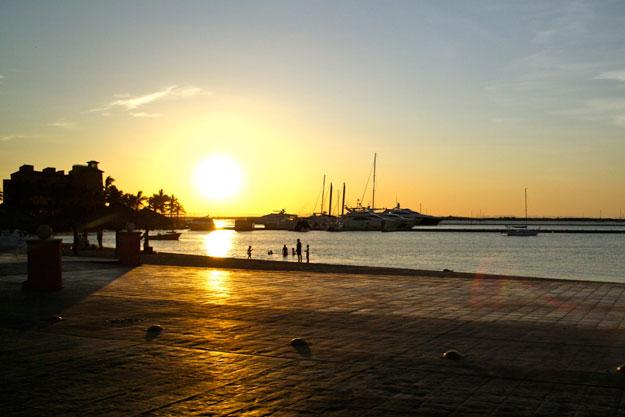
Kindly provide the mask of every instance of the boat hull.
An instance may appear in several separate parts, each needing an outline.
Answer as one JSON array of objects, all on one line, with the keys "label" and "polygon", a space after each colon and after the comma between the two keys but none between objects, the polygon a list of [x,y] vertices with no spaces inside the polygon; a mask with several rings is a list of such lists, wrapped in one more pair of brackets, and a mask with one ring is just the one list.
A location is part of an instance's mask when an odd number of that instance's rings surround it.
[{"label": "boat hull", "polygon": [[149,235],[148,239],[151,240],[179,240],[181,233],[176,232],[174,233],[170,233],[154,235],[155,236]]}]

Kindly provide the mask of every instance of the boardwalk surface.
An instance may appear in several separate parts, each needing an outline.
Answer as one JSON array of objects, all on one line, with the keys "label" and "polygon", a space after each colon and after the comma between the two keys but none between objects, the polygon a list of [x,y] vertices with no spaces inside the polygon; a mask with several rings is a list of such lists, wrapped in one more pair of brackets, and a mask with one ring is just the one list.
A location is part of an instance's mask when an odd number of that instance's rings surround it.
[{"label": "boardwalk surface", "polygon": [[[33,415],[276,415],[395,416],[625,416],[625,376],[614,371],[625,359],[625,285],[542,280],[382,276],[150,266],[128,269],[109,264],[74,264],[65,273],[65,290],[51,294],[24,294],[18,284],[26,278],[22,271],[5,268],[0,278],[0,359],[2,364],[0,414],[4,416]],[[456,361],[442,358],[440,354],[453,348],[464,357]],[[309,344],[295,348],[289,342],[297,336]],[[145,332],[154,323],[162,326],[162,332]],[[64,319],[56,323],[52,318],[60,315]]]}]

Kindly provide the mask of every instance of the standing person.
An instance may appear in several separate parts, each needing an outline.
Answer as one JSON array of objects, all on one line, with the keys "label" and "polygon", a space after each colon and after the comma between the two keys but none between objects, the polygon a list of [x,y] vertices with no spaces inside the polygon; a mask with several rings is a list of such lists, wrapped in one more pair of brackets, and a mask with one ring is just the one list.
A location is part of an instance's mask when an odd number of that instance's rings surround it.
[{"label": "standing person", "polygon": [[98,246],[101,250],[103,247],[103,227],[102,229],[101,227],[97,229],[97,238]]},{"label": "standing person", "polygon": [[309,243],[308,245],[307,243],[305,252],[306,256],[306,263],[309,263],[310,257],[310,252]]},{"label": "standing person", "polygon": [[282,249],[282,253],[283,257],[284,258],[288,257],[288,249],[286,245],[287,244],[285,244]]},{"label": "standing person", "polygon": [[248,259],[251,259],[252,254],[252,250],[253,250],[251,245],[249,245],[247,251]]},{"label": "standing person", "polygon": [[301,263],[302,261],[302,245],[300,240],[298,237],[297,241],[296,246],[297,262]]}]

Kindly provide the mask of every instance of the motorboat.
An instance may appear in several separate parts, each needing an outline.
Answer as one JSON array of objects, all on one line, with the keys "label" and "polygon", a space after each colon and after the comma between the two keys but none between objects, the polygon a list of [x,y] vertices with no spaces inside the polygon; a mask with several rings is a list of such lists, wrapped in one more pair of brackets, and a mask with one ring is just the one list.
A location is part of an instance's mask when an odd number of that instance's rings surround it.
[{"label": "motorboat", "polygon": [[156,235],[149,235],[148,238],[150,240],[179,240],[181,234],[180,232],[168,231],[170,232],[163,233],[159,233]]},{"label": "motorboat", "polygon": [[396,214],[389,212],[385,211],[378,213],[374,213],[382,218],[383,222],[381,226],[381,231],[386,231],[386,232],[402,230],[409,230],[412,226],[411,222],[408,221]]},{"label": "motorboat", "polygon": [[253,231],[254,229],[254,225],[255,225],[254,221],[247,219],[236,219],[234,223],[234,230],[239,231]]},{"label": "motorboat", "polygon": [[200,218],[190,221],[188,225],[189,230],[194,231],[212,231],[216,229],[213,219],[208,216],[206,217]]},{"label": "motorboat", "polygon": [[514,226],[507,226],[506,235],[509,236],[537,236],[539,230],[535,229],[530,229],[525,225],[516,225]]},{"label": "motorboat", "polygon": [[307,222],[310,230],[320,230],[324,231],[333,230],[337,228],[338,222],[338,218],[324,213],[315,213],[310,216],[303,219]]},{"label": "motorboat", "polygon": [[386,222],[384,218],[370,210],[358,208],[347,208],[347,213],[340,217],[341,229],[345,231],[381,231]]},{"label": "motorboat", "polygon": [[283,208],[282,210],[271,213],[260,217],[254,220],[254,223],[263,225],[265,229],[270,230],[294,230],[297,223],[298,216],[292,214],[288,214]]},{"label": "motorboat", "polygon": [[434,216],[426,215],[412,210],[408,208],[401,208],[399,202],[395,207],[391,209],[387,209],[386,212],[398,215],[407,221],[412,223],[411,228],[414,226],[430,226],[437,225],[441,222],[442,218]]}]

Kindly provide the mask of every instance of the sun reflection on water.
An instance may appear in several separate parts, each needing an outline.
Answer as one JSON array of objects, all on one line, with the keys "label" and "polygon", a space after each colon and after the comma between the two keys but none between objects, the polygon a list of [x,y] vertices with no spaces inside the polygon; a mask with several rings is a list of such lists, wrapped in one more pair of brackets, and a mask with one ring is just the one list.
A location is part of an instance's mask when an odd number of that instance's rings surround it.
[{"label": "sun reflection on water", "polygon": [[228,298],[230,295],[230,275],[229,271],[215,270],[206,271],[205,288],[209,296],[220,298]]},{"label": "sun reflection on water", "polygon": [[229,226],[229,222],[227,220],[219,219],[215,219],[214,222],[215,228],[218,229],[222,229],[225,227]]},{"label": "sun reflection on water", "polygon": [[230,256],[233,245],[233,241],[235,232],[231,230],[215,230],[204,236],[204,250],[208,256],[219,257],[225,257]]}]

